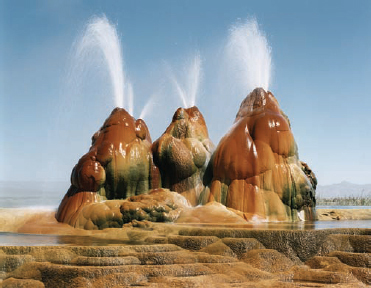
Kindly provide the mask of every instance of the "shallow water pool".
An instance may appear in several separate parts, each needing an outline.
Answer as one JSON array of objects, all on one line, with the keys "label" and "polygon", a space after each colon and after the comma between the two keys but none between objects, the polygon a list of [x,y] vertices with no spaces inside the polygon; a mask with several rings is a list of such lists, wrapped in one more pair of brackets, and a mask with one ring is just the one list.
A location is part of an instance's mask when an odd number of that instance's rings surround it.
[{"label": "shallow water pool", "polygon": [[[29,234],[5,232],[0,232],[0,246],[54,246],[58,245],[79,246],[97,246],[120,245],[137,245],[144,244],[144,242],[137,242],[125,240],[111,239],[103,239],[89,236],[71,235]],[[371,220],[349,220],[337,221],[332,221],[299,222],[293,223],[289,222],[285,223],[259,223],[240,225],[197,224],[181,225],[191,227],[237,228],[249,230],[317,230],[324,229],[347,228],[371,228]]]}]

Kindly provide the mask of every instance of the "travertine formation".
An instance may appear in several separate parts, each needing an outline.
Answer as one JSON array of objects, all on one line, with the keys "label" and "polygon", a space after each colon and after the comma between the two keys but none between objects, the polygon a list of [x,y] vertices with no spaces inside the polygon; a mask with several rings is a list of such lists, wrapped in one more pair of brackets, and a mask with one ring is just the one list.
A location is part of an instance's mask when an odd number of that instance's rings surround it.
[{"label": "travertine formation", "polygon": [[214,146],[208,136],[208,130],[204,118],[196,106],[186,109],[178,108],[174,115],[171,123],[161,137],[153,143],[152,149],[154,161],[161,171],[162,183],[163,187],[182,194],[193,206],[206,201],[203,199],[207,189],[205,183],[209,182],[205,173],[209,160],[214,149]]},{"label": "travertine formation", "polygon": [[228,133],[222,138],[212,158],[213,177],[210,192],[209,201],[217,201],[229,207],[244,212],[245,219],[251,219],[255,214],[271,221],[284,221],[291,220],[295,221],[301,218],[308,220],[314,220],[316,178],[314,174],[306,164],[299,161],[297,147],[290,127],[290,123],[287,117],[280,109],[277,101],[271,92],[267,92],[261,88],[257,88],[247,96],[241,105],[236,117],[235,122]]},{"label": "travertine formation", "polygon": [[148,193],[129,197],[124,200],[114,200],[98,201],[94,203],[87,203],[74,214],[74,221],[68,222],[72,227],[84,229],[93,230],[109,228],[121,228],[124,224],[136,221],[167,222],[173,222],[177,219],[184,208],[189,208],[190,206],[185,198],[177,193],[164,189],[160,188],[148,191]]},{"label": "travertine formation", "polygon": [[[186,199],[176,201],[187,202],[192,206],[209,203],[216,201],[226,206],[228,210],[212,204],[202,209],[186,211],[181,204],[182,216],[180,221],[215,223],[217,218],[215,213],[219,211],[231,221],[237,216],[245,220],[284,221],[315,220],[315,190],[317,182],[315,175],[306,163],[299,161],[297,148],[287,116],[280,110],[278,103],[272,93],[257,87],[242,103],[234,123],[230,130],[222,139],[214,153],[214,146],[209,138],[205,120],[197,107],[177,109],[170,124],[162,136],[152,144],[148,129],[143,120],[136,120],[123,109],[115,108],[100,130],[93,136],[90,151],[82,157],[72,171],[70,188],[61,203],[56,216],[57,220],[84,229],[102,229],[108,227],[120,227],[129,220],[174,221],[181,215],[180,210],[167,206],[164,195],[168,195],[169,199],[175,199],[173,193],[178,193]],[[131,197],[128,201],[122,201],[130,197],[148,193],[152,196]],[[162,187],[169,190],[150,191]],[[208,215],[203,216],[199,214],[201,210]],[[163,212],[167,215],[159,216]],[[105,202],[101,200],[113,200]]]},{"label": "travertine formation", "polygon": [[153,188],[158,188],[160,185],[160,176],[157,168],[153,163],[151,149],[151,138],[147,127],[144,121],[140,119],[136,120],[122,108],[115,108],[107,119],[100,130],[93,135],[92,140],[92,145],[88,153],[82,157],[74,168],[71,175],[71,186],[66,194],[59,207],[56,216],[57,220],[75,226],[78,217],[85,205],[97,202],[101,199],[125,199],[131,196],[146,193]]},{"label": "travertine formation", "polygon": [[174,234],[167,234],[164,226],[162,230],[164,235],[153,237],[148,233],[157,226],[153,224],[145,228],[127,228],[127,230],[142,236],[134,238],[138,245],[131,244],[103,246],[0,246],[0,287],[131,287],[135,286],[146,287],[327,287],[368,287],[371,283],[371,262],[370,229],[334,229],[301,231],[279,230],[257,230],[225,228],[200,228],[184,227]]}]

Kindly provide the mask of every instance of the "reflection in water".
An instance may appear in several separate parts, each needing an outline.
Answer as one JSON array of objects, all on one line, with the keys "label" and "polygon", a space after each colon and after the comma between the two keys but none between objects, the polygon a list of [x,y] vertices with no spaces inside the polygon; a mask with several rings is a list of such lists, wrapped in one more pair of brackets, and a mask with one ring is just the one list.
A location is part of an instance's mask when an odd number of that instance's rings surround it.
[{"label": "reflection in water", "polygon": [[[100,238],[92,236],[70,235],[49,235],[13,233],[4,232],[0,232],[0,246],[54,246],[58,245],[77,246],[98,246],[121,245],[134,245],[149,244],[144,242],[104,238]],[[312,230],[342,228],[371,228],[371,220],[346,220],[344,221],[330,221],[298,222],[294,223],[290,222],[270,223],[264,222],[260,223],[238,224],[186,224],[179,224],[179,226],[199,227],[212,228],[210,227],[221,228],[239,228],[249,230]],[[108,231],[100,231],[109,234],[112,230]],[[178,226],[177,224],[173,224],[174,226]]]},{"label": "reflection in water", "polygon": [[207,227],[215,227],[234,228],[238,228],[260,230],[310,230],[344,228],[371,228],[371,220],[343,220],[339,221],[333,220],[335,221],[312,221],[290,222],[262,222],[258,223],[238,224],[232,225],[234,224],[214,224],[187,224],[188,226]]},{"label": "reflection in water", "polygon": [[314,230],[315,229],[319,229],[338,228],[370,228],[371,226],[371,220],[342,220],[340,221],[318,221],[314,222],[315,226]]},{"label": "reflection in water", "polygon": [[178,234],[179,230],[185,227],[231,228],[235,228],[251,230],[304,230],[346,228],[371,228],[371,220],[348,220],[290,222],[255,222],[235,224],[228,223],[219,217],[219,223],[211,224],[188,223],[170,224],[153,223],[153,227],[146,230],[129,228],[125,229],[112,228],[103,230],[89,230],[77,229],[65,224],[57,222],[55,218],[55,212],[50,210],[42,210],[22,208],[0,208],[0,246],[52,246],[56,245],[83,246],[131,245],[138,245],[143,244],[146,237]]},{"label": "reflection in water", "polygon": [[92,237],[87,236],[69,235],[50,235],[28,234],[14,233],[0,232],[0,246],[54,246],[58,245],[79,246],[97,246],[120,245],[131,245],[135,244],[137,245],[142,243],[130,241],[123,241],[115,239],[103,239]]}]

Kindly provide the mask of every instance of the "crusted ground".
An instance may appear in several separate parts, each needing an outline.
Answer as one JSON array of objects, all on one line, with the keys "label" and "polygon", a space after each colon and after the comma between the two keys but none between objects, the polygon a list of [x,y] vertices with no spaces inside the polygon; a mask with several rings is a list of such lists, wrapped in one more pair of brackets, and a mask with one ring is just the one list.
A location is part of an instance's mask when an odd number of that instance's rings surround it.
[{"label": "crusted ground", "polygon": [[[232,228],[196,228],[181,228],[175,235],[151,236],[144,234],[143,239],[135,245],[92,246],[0,246],[0,284],[4,287],[162,287],[366,287],[371,284],[371,229],[338,229],[301,231],[279,230],[251,230]],[[139,233],[142,228],[137,228]]]}]

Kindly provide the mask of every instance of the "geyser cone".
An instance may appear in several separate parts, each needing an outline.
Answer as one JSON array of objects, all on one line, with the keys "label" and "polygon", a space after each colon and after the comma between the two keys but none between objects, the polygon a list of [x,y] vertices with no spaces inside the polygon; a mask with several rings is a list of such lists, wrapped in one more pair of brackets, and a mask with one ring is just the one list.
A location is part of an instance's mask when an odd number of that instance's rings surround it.
[{"label": "geyser cone", "polygon": [[131,196],[145,193],[150,189],[159,187],[160,182],[158,169],[153,163],[151,149],[151,138],[145,122],[141,119],[135,120],[124,108],[115,108],[106,120],[100,130],[93,135],[92,140],[92,145],[88,153],[84,155],[73,169],[71,176],[71,186],[61,203],[58,209],[56,216],[58,221],[68,223],[72,225],[83,206],[87,204],[99,201],[99,199],[124,199]]},{"label": "geyser cone", "polygon": [[282,112],[276,99],[271,92],[267,92],[261,88],[257,88],[244,99],[238,112],[234,124],[229,131],[221,140],[215,152],[213,159],[213,177],[210,192],[209,201],[217,201],[231,208],[244,212],[247,219],[255,214],[273,221],[296,220],[300,218],[314,219],[316,177],[307,165],[299,161],[297,147],[290,127],[290,123],[286,115]]},{"label": "geyser cone", "polygon": [[182,108],[178,108],[173,117],[172,121],[162,136],[153,143],[152,150],[155,163],[159,168],[161,172],[162,182],[163,187],[179,193],[186,197],[192,205],[196,205],[202,202],[207,189],[204,184],[205,182],[205,172],[211,155],[214,149],[214,145],[209,138],[205,121],[203,116],[196,106],[186,109]]}]

